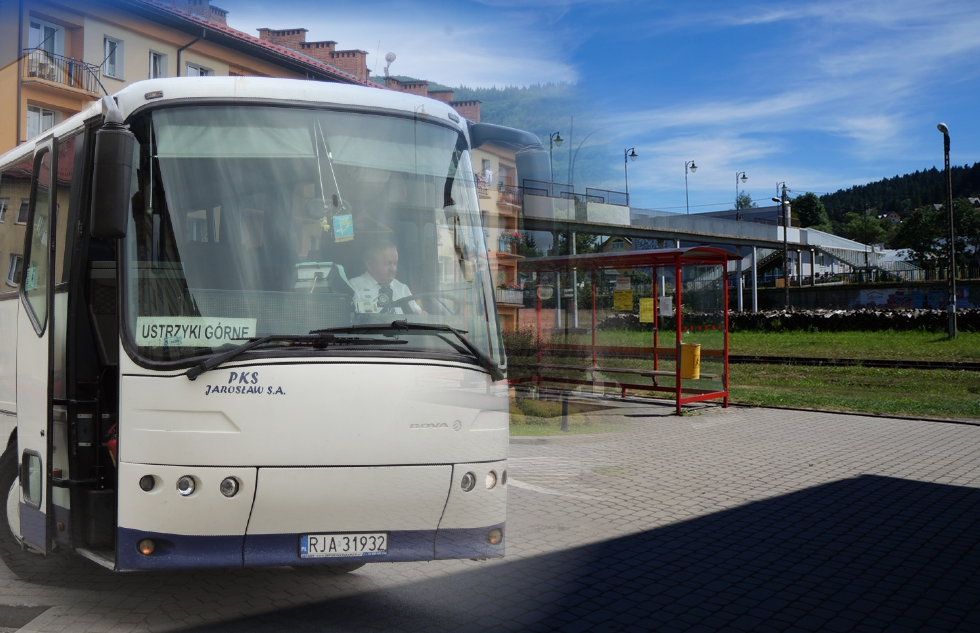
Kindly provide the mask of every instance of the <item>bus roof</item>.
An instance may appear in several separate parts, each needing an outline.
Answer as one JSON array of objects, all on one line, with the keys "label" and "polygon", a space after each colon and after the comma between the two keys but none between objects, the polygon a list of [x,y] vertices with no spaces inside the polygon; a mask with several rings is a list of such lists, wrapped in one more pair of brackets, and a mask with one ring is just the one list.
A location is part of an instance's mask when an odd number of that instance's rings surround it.
[{"label": "bus roof", "polygon": [[[329,104],[375,108],[410,113],[416,112],[456,125],[465,130],[466,124],[449,105],[431,98],[379,88],[308,80],[253,77],[179,77],[142,80],[129,85],[113,95],[124,118],[128,118],[137,109],[146,105],[203,99],[245,101],[249,102]],[[0,156],[0,166],[19,159],[32,152],[36,141],[51,136],[61,136],[75,129],[81,128],[84,122],[103,113],[102,101],[96,101],[79,113],[60,123],[43,134],[28,141]],[[147,95],[158,92],[163,95],[151,97]]]}]

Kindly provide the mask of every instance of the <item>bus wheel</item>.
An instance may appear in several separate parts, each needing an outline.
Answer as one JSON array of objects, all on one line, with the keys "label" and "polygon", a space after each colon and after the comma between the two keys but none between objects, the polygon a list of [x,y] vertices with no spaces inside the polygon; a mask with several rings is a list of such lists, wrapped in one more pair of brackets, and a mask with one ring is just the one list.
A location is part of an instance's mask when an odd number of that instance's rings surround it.
[{"label": "bus wheel", "polygon": [[321,565],[313,565],[293,566],[294,570],[304,573],[330,575],[340,575],[347,574],[363,567],[367,563],[349,563],[347,564]]},{"label": "bus wheel", "polygon": [[20,534],[20,519],[17,465],[16,454],[17,446],[15,442],[5,450],[0,458],[0,491],[5,501],[5,520],[4,525],[0,526],[0,530],[4,541],[14,540],[18,545],[22,542]]}]

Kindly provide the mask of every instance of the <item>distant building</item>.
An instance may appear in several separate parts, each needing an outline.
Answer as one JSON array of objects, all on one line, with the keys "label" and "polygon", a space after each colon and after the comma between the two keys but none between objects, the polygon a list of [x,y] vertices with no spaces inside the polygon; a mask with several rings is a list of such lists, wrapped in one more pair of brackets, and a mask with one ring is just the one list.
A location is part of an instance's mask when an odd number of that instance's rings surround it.
[{"label": "distant building", "polygon": [[333,42],[305,43],[305,28],[280,31],[260,29],[258,38],[227,26],[227,11],[211,4],[209,0],[82,0],[56,3],[48,0],[24,0],[20,2],[0,2],[0,153],[34,137],[106,94],[111,94],[138,80],[159,77],[222,75],[284,77],[361,84],[368,83],[364,51],[335,51]]}]

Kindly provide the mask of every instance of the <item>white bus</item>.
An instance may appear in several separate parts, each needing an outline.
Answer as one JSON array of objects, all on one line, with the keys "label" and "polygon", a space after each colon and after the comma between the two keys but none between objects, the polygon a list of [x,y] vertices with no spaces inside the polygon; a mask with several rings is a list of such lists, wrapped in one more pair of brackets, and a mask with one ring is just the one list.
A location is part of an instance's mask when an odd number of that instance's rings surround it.
[{"label": "white bus", "polygon": [[7,491],[5,537],[36,553],[67,548],[114,570],[321,564],[328,571],[347,570],[368,562],[497,557],[504,555],[508,417],[503,355],[469,149],[489,140],[524,145],[517,160],[531,172],[548,161],[535,136],[506,128],[468,122],[439,101],[380,89],[305,81],[231,77],[159,79],[135,83],[0,158],[0,431],[8,441],[0,462],[0,490]]}]

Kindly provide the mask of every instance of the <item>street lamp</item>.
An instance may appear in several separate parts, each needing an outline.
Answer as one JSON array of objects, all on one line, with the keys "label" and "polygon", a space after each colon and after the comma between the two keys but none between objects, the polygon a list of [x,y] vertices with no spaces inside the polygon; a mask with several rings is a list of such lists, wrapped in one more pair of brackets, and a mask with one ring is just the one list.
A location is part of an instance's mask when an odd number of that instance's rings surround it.
[{"label": "street lamp", "polygon": [[944,137],[944,157],[947,194],[946,203],[948,214],[948,235],[947,239],[949,264],[948,279],[948,297],[947,301],[948,323],[948,335],[950,339],[956,338],[957,334],[955,264],[954,221],[949,153],[950,149],[950,140],[948,127],[942,121],[937,127]]},{"label": "street lamp", "polygon": [[628,180],[628,163],[627,158],[632,161],[635,161],[638,155],[635,151],[635,148],[624,149],[624,165],[625,181],[626,189],[627,205],[629,205]]},{"label": "street lamp", "polygon": [[739,192],[738,188],[740,176],[743,184],[747,181],[747,177],[746,172],[742,171],[743,172],[736,172],[735,176],[736,188],[735,208],[736,210],[736,219],[737,221],[741,219],[739,204]]},{"label": "street lamp", "polygon": [[553,168],[553,146],[558,146],[560,147],[564,139],[561,139],[560,132],[556,132],[549,135],[549,157],[550,167],[551,171],[550,176],[552,178],[552,182],[554,181]]},{"label": "street lamp", "polygon": [[685,190],[686,204],[687,214],[689,214],[688,182],[687,178],[688,168],[689,166],[691,174],[692,173],[696,172],[697,167],[694,160],[685,162]]},{"label": "street lamp", "polygon": [[787,193],[787,188],[783,182],[781,198],[773,197],[772,201],[780,203],[782,207],[783,215],[783,267],[784,289],[784,308],[788,310],[790,306],[789,289],[788,258],[788,228],[791,223],[791,205]]}]

